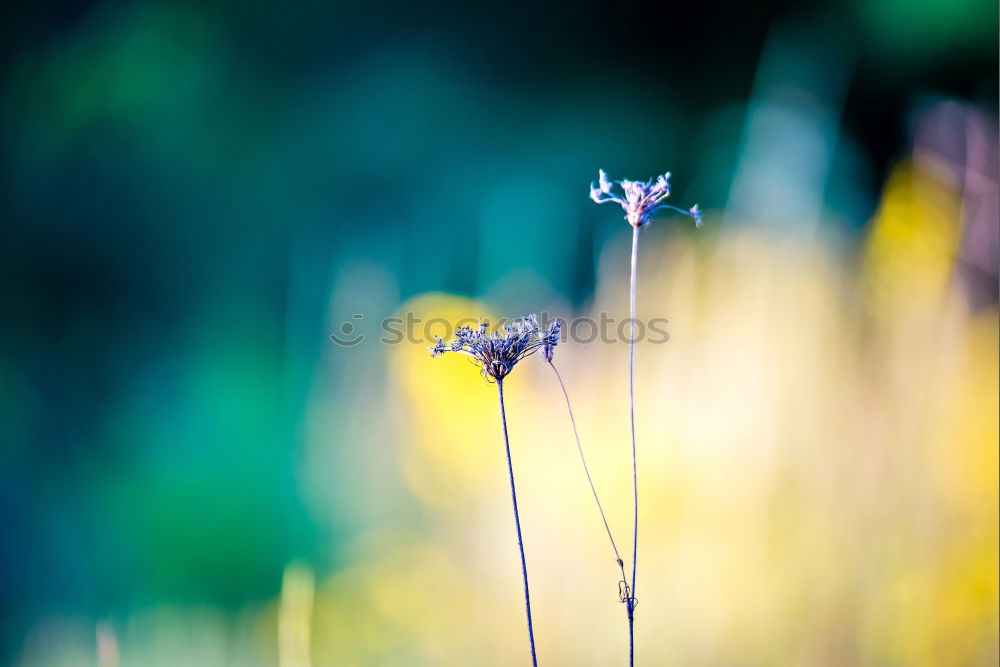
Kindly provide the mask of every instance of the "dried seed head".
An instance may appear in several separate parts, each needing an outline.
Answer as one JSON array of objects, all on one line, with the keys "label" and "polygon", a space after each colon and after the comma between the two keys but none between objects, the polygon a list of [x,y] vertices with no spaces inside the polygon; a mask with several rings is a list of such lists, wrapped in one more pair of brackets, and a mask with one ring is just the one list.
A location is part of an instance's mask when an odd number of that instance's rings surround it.
[{"label": "dried seed head", "polygon": [[550,344],[544,344],[541,348],[541,353],[544,360],[545,361],[550,363],[552,361],[554,354],[554,345]]},{"label": "dried seed head", "polygon": [[669,172],[648,181],[634,181],[626,179],[611,182],[603,170],[599,170],[599,178],[597,184],[592,183],[590,189],[590,198],[597,203],[617,202],[626,213],[625,218],[633,227],[644,227],[658,211],[669,209],[691,216],[695,220],[696,226],[700,227],[702,222],[701,213],[697,205],[688,210],[661,203],[670,195]]},{"label": "dried seed head", "polygon": [[476,329],[465,326],[456,329],[454,341],[447,345],[441,337],[435,337],[435,345],[430,347],[431,357],[441,356],[447,352],[455,352],[467,355],[480,367],[484,378],[491,381],[499,381],[509,374],[520,360],[541,349],[548,348],[551,359],[551,348],[558,344],[561,322],[556,319],[543,328],[539,324],[536,316],[530,315],[517,320],[491,333],[487,333],[488,325],[482,321]]}]

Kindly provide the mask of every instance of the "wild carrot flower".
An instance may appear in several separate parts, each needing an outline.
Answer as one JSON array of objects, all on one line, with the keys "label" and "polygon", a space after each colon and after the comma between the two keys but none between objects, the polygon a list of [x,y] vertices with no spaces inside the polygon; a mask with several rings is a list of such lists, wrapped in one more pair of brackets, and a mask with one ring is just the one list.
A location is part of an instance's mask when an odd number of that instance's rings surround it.
[{"label": "wild carrot flower", "polygon": [[484,378],[490,381],[500,381],[509,374],[520,360],[534,353],[545,346],[552,347],[558,344],[561,321],[555,320],[542,329],[535,315],[529,315],[504,326],[499,330],[489,333],[487,323],[481,322],[476,329],[466,326],[460,327],[456,330],[454,340],[446,344],[442,338],[436,337],[435,345],[430,348],[432,357],[437,357],[449,352],[455,352],[469,356],[480,368]]},{"label": "wild carrot flower", "polygon": [[629,395],[631,444],[632,448],[634,517],[633,526],[633,555],[631,587],[623,583],[621,597],[626,606],[629,627],[630,649],[630,665],[634,663],[634,622],[637,552],[638,516],[638,498],[635,420],[634,372],[636,308],[636,287],[639,232],[659,211],[670,210],[691,216],[699,228],[702,222],[701,212],[697,205],[685,210],[662,202],[670,195],[669,172],[647,181],[635,181],[624,179],[617,181],[609,180],[605,172],[600,169],[598,182],[590,185],[590,198],[597,203],[616,202],[626,212],[625,218],[633,228],[630,281],[630,302],[629,379],[628,383]]},{"label": "wild carrot flower", "polygon": [[533,314],[509,324],[489,334],[487,324],[483,322],[476,328],[460,327],[456,330],[454,340],[446,344],[442,338],[436,336],[435,345],[430,348],[432,357],[438,357],[450,352],[467,355],[480,369],[484,379],[497,384],[504,441],[507,459],[516,532],[521,561],[525,603],[532,663],[537,667],[527,570],[520,523],[505,411],[503,388],[503,380],[514,368],[519,361],[541,349],[543,353],[551,356],[551,350],[558,344],[561,322],[557,320],[542,328]]},{"label": "wild carrot flower", "polygon": [[669,180],[672,175],[668,172],[648,181],[635,181],[624,179],[617,181],[609,180],[605,172],[600,170],[597,184],[591,183],[590,198],[597,203],[616,202],[626,211],[625,219],[634,227],[642,227],[649,223],[652,217],[661,210],[673,210],[692,217],[699,228],[702,224],[701,211],[697,205],[687,210],[662,203],[670,194]]}]

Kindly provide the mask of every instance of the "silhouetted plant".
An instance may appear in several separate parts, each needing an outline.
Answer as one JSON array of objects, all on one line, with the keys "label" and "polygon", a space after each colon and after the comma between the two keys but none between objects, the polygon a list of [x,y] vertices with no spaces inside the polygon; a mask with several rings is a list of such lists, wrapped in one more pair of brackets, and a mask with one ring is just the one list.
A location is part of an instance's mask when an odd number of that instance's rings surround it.
[{"label": "silhouetted plant", "polygon": [[485,380],[497,383],[502,428],[506,453],[517,539],[520,553],[529,639],[532,663],[537,667],[527,568],[523,544],[504,403],[503,380],[514,368],[518,362],[542,348],[550,349],[558,344],[561,323],[557,320],[542,328],[533,314],[505,326],[498,331],[488,332],[488,326],[484,321],[475,329],[468,327],[459,327],[452,342],[446,344],[439,336],[431,349],[431,357],[437,357],[449,352],[467,355],[480,369]]},{"label": "silhouetted plant", "polygon": [[690,216],[695,220],[696,226],[701,226],[701,213],[697,205],[687,210],[662,203],[670,195],[669,172],[648,181],[634,181],[626,179],[611,182],[604,171],[600,170],[597,184],[591,183],[590,198],[597,203],[616,202],[626,212],[625,219],[633,227],[630,280],[630,326],[628,378],[631,441],[632,449],[634,515],[633,530],[633,556],[631,586],[625,583],[620,597],[626,606],[629,627],[630,665],[634,664],[634,612],[637,602],[635,595],[636,589],[637,542],[638,528],[638,498],[635,423],[634,374],[636,307],[636,289],[639,231],[649,223],[654,215],[660,211],[671,210]]}]

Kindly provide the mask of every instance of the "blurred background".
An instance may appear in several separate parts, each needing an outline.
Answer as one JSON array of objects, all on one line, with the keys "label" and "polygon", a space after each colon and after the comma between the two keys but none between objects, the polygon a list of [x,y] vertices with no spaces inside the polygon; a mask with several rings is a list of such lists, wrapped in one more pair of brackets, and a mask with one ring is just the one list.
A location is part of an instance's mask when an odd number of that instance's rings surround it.
[{"label": "blurred background", "polygon": [[[640,344],[637,382],[641,511],[637,625],[637,661],[647,665],[992,665],[998,660],[997,5],[991,0],[853,0],[820,2],[478,5],[392,2],[40,2],[4,5],[0,43],[0,268],[0,663],[20,665],[502,665],[527,663],[526,636],[495,391],[462,359],[429,360],[423,324],[409,343],[380,344],[379,320],[409,312],[418,317],[627,316],[629,229],[617,209],[592,205],[586,194],[600,167],[619,179],[674,172],[672,203],[706,210],[703,229],[675,216],[659,218],[642,234],[639,316],[668,318],[669,344]],[[508,380],[508,407],[540,656],[546,665],[625,664],[627,637],[614,563],[584,481],[557,385],[549,370],[531,358]],[[619,544],[630,543],[631,499],[625,344],[565,343],[556,355],[577,409],[584,445]],[[366,339],[342,348],[329,335]]]}]

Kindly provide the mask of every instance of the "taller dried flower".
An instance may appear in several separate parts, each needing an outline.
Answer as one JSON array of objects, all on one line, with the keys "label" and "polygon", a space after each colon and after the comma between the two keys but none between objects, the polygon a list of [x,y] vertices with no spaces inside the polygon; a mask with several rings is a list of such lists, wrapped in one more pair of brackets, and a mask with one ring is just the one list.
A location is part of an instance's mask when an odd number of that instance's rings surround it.
[{"label": "taller dried flower", "polygon": [[626,211],[625,219],[634,227],[644,227],[659,210],[672,210],[692,217],[699,228],[702,223],[701,212],[697,204],[688,210],[662,203],[670,195],[669,172],[648,181],[635,181],[624,179],[617,181],[609,180],[604,170],[599,170],[599,181],[591,184],[590,198],[597,203],[616,202]]},{"label": "taller dried flower", "polygon": [[590,197],[595,203],[617,202],[626,213],[625,218],[633,228],[631,255],[630,290],[630,313],[631,333],[629,343],[628,382],[633,479],[633,556],[631,574],[631,586],[622,581],[621,600],[626,606],[629,630],[630,665],[634,663],[634,612],[637,602],[635,594],[636,584],[638,532],[638,500],[634,376],[635,353],[636,295],[639,231],[647,225],[656,213],[663,210],[672,210],[692,217],[699,228],[702,222],[701,213],[697,205],[685,210],[663,203],[670,193],[669,172],[647,181],[634,181],[626,179],[611,182],[603,170],[599,170],[599,181],[590,185]]}]

